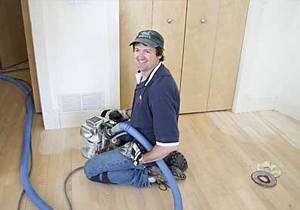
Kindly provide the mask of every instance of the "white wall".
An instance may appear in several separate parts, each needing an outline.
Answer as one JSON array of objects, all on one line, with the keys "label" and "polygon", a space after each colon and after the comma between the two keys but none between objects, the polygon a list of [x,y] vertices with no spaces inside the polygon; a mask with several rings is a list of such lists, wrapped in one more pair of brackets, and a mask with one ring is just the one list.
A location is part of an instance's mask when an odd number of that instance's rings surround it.
[{"label": "white wall", "polygon": [[[44,122],[46,129],[66,127],[79,126],[83,120],[104,108],[110,107],[115,108],[119,107],[119,0],[29,0],[34,46]],[[300,50],[300,0],[251,0],[249,9],[239,75],[234,104],[233,111],[240,112],[275,109],[300,120],[300,70],[299,54]]]},{"label": "white wall", "polygon": [[285,63],[284,68],[282,68],[281,88],[279,93],[279,97],[276,104],[275,109],[281,112],[291,116],[300,121],[300,37],[300,0],[289,0],[286,4],[280,5],[283,10],[287,11],[285,17],[285,22],[288,27],[285,27],[282,33],[283,33],[284,40],[282,44],[284,49],[283,53]]},{"label": "white wall", "polygon": [[79,126],[88,117],[96,113],[101,109],[109,107],[115,108],[119,107],[119,6],[119,0],[30,0],[29,2],[34,46],[41,99],[44,124],[46,129]]},{"label": "white wall", "polygon": [[300,64],[299,60],[300,44],[299,38],[300,36],[300,0],[251,0],[249,8],[243,48],[242,53],[238,80],[233,110],[235,112],[244,112],[262,110],[270,110],[274,109],[289,115],[300,120],[300,82]]}]

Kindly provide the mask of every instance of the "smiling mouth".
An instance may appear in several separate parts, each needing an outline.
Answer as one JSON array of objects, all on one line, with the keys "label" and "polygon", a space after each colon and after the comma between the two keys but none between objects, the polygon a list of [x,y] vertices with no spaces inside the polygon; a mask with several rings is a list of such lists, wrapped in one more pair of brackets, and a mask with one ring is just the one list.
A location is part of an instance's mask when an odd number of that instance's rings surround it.
[{"label": "smiling mouth", "polygon": [[147,63],[147,61],[138,61],[138,64],[143,64]]}]

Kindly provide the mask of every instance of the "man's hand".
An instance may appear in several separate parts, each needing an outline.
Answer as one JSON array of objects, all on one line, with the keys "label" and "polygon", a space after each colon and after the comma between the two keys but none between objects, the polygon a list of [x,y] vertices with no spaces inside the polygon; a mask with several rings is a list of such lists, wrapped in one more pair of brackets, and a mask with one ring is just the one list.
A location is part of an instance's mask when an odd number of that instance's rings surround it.
[{"label": "man's hand", "polygon": [[142,150],[138,144],[133,141],[131,141],[120,147],[121,154],[122,154],[132,160],[134,165],[136,166],[140,164],[143,158]]}]

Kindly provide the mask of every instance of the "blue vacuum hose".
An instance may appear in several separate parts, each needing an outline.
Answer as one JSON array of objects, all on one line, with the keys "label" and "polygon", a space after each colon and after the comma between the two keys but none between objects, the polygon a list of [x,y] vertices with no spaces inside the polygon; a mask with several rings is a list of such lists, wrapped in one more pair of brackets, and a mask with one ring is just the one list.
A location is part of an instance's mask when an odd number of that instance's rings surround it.
[{"label": "blue vacuum hose", "polygon": [[21,82],[13,78],[6,75],[1,75],[0,73],[0,79],[10,82],[14,84],[20,88],[28,98],[27,99],[27,112],[25,128],[24,133],[24,140],[22,157],[20,169],[21,181],[24,189],[26,193],[31,200],[39,209],[46,210],[52,209],[45,201],[40,198],[40,197],[33,188],[30,182],[28,172],[28,164],[30,148],[31,134],[31,130],[33,114],[33,101],[32,96],[29,89]]},{"label": "blue vacuum hose", "polygon": [[[174,206],[174,210],[182,210],[183,208],[182,200],[180,191],[179,190],[178,186],[175,179],[172,174],[168,167],[163,160],[158,160],[160,161],[156,161],[157,164],[166,178],[173,194]],[[153,146],[148,142],[148,140],[134,128],[128,124],[126,123],[120,123],[116,125],[118,126],[113,127],[111,131],[116,132],[124,131],[128,133],[141,143],[147,151],[151,151]]]}]

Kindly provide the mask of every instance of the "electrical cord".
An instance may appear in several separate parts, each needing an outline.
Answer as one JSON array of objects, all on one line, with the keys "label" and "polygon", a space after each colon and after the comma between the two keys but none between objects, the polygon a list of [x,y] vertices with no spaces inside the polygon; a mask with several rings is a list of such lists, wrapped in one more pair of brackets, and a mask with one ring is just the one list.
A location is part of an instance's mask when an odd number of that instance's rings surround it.
[{"label": "electrical cord", "polygon": [[8,66],[2,69],[0,69],[0,71],[6,70],[12,67],[19,65],[28,61],[28,59],[24,60],[15,64]]},{"label": "electrical cord", "polygon": [[68,203],[69,210],[70,210],[74,209],[72,208],[72,204],[68,196],[67,191],[67,183],[69,178],[76,172],[83,169],[84,167],[85,166],[81,166],[77,168],[76,168],[70,172],[67,176],[64,181],[64,192],[66,199]]},{"label": "electrical cord", "polygon": [[16,72],[21,71],[28,70],[31,68],[27,67],[23,67],[14,69],[11,69],[11,68],[19,65],[23,63],[28,62],[28,59],[25,60],[20,62],[6,67],[1,69],[0,70],[0,74],[4,74]]},{"label": "electrical cord", "polygon": [[29,68],[27,67],[23,68],[21,68],[15,69],[5,70],[1,69],[0,72],[0,74],[4,74],[16,72],[20,71],[29,70]]}]

